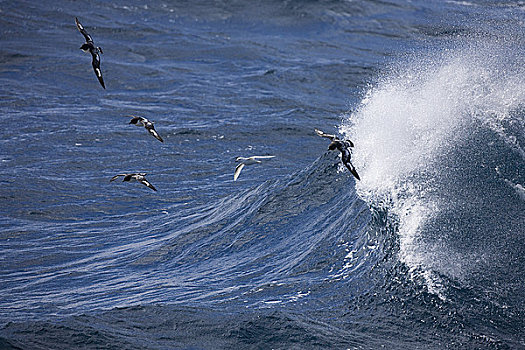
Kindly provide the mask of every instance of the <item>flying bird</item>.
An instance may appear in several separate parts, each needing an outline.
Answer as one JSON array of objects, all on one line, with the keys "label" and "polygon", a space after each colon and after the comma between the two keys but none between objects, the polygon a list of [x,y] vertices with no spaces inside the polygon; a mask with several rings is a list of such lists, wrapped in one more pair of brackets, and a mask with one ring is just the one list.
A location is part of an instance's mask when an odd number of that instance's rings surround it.
[{"label": "flying bird", "polygon": [[338,149],[341,153],[342,162],[349,170],[357,180],[361,180],[355,168],[351,162],[351,149],[355,145],[349,140],[341,140],[335,135],[323,133],[321,130],[315,129],[316,135],[330,139],[331,143],[329,145],[328,149],[333,150]]},{"label": "flying bird", "polygon": [[100,67],[100,58],[99,53],[103,53],[102,48],[95,46],[92,38],[87,32],[82,25],[78,20],[79,19],[75,17],[76,26],[80,32],[84,37],[86,41],[80,48],[82,51],[91,53],[92,59],[92,65],[95,73],[101,85],[105,90],[105,85],[103,80],[102,73]]},{"label": "flying bird", "polygon": [[115,180],[121,176],[123,176],[123,182],[130,182],[137,181],[155,191],[157,191],[157,189],[145,178],[146,174],[147,173],[127,173],[123,174],[118,174],[114,176],[110,179],[110,183],[111,182]]},{"label": "flying bird", "polygon": [[276,157],[274,156],[252,156],[250,157],[238,157],[236,158],[236,162],[241,162],[236,166],[234,174],[234,181],[236,181],[239,176],[241,171],[244,167],[246,165],[250,165],[258,163],[262,163],[263,162],[257,159],[267,159]]},{"label": "flying bird", "polygon": [[137,126],[142,126],[153,136],[161,142],[163,142],[163,141],[162,137],[158,134],[154,127],[154,122],[150,121],[146,118],[138,116],[131,115],[127,116],[132,118],[129,124],[133,124]]}]

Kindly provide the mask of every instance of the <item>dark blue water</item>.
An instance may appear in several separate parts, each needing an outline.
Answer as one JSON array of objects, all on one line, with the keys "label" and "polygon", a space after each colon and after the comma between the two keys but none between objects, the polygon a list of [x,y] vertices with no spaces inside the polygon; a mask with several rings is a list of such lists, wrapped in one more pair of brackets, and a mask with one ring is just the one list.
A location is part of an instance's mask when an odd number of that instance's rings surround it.
[{"label": "dark blue water", "polygon": [[[216,349],[220,348],[297,349],[525,349],[525,71],[523,67],[525,7],[521,1],[350,1],[178,2],[153,0],[98,2],[0,2],[0,116],[3,127],[0,132],[0,349]],[[355,143],[353,161],[363,181],[356,182],[313,129],[349,136]],[[91,66],[91,56],[79,50],[84,40],[74,25],[76,16],[103,50],[101,67],[107,89],[100,87]],[[114,174],[145,171],[158,193],[138,183],[108,182]],[[262,164],[246,166],[237,182],[232,181],[236,156],[275,155]],[[143,129],[128,124],[130,113],[151,118],[165,142],[159,143]]]}]

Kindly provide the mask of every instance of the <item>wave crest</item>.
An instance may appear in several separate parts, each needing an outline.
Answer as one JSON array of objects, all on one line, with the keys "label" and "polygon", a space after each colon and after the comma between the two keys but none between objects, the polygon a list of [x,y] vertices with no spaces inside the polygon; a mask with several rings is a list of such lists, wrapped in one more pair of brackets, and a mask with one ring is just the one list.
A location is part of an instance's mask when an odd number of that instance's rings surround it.
[{"label": "wave crest", "polygon": [[[460,207],[461,199],[459,193],[453,193],[452,188],[460,187],[453,182],[465,172],[475,181],[479,164],[459,159],[461,152],[474,153],[480,148],[490,147],[492,140],[473,140],[474,136],[495,135],[524,158],[518,134],[523,131],[522,103],[525,99],[525,74],[519,63],[519,52],[505,40],[486,40],[482,43],[465,41],[450,48],[434,51],[412,58],[390,69],[376,86],[369,88],[356,111],[347,115],[339,130],[356,143],[353,161],[363,178],[356,186],[358,195],[373,207],[387,207],[392,220],[398,221],[399,231],[399,259],[413,271],[423,271],[429,290],[442,295],[440,279],[433,272],[458,279],[469,273],[472,258],[470,254],[437,237],[440,233],[447,237],[448,226],[437,227],[433,224],[452,207]],[[521,125],[517,134],[509,132],[508,123]],[[491,177],[497,176],[497,172],[489,169]]]}]

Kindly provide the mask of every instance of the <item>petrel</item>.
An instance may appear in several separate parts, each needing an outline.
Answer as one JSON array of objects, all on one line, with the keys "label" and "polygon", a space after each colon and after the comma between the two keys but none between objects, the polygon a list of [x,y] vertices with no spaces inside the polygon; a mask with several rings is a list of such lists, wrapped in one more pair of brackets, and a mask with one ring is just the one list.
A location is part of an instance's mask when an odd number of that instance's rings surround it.
[{"label": "petrel", "polygon": [[87,32],[82,25],[78,20],[79,19],[75,17],[76,26],[81,33],[84,37],[86,42],[79,48],[85,52],[89,52],[92,56],[92,65],[95,73],[101,85],[105,90],[105,85],[103,80],[102,73],[100,67],[100,58],[99,53],[104,53],[100,47],[95,46],[92,38]]},{"label": "petrel", "polygon": [[157,189],[145,178],[146,174],[147,173],[126,173],[124,174],[118,174],[114,176],[110,179],[110,183],[111,182],[117,179],[118,177],[123,176],[123,181],[127,182],[136,181],[150,188],[155,191],[157,191]]},{"label": "petrel", "polygon": [[163,142],[162,138],[157,132],[154,128],[154,122],[148,120],[147,118],[138,116],[131,115],[127,116],[132,118],[129,124],[133,124],[138,126],[142,126],[153,136],[161,142]]},{"label": "petrel", "polygon": [[267,159],[275,157],[276,156],[253,156],[249,157],[238,157],[236,158],[236,162],[241,162],[236,166],[234,174],[234,181],[236,181],[241,171],[244,167],[246,165],[250,165],[258,163],[262,163],[259,159]]},{"label": "petrel", "polygon": [[333,150],[338,149],[341,153],[342,162],[349,170],[355,177],[356,179],[361,180],[355,168],[351,162],[351,149],[354,145],[351,140],[347,140],[341,141],[343,140],[338,139],[336,135],[328,134],[325,133],[320,130],[315,129],[316,135],[330,139],[331,142],[328,148],[329,150]]}]

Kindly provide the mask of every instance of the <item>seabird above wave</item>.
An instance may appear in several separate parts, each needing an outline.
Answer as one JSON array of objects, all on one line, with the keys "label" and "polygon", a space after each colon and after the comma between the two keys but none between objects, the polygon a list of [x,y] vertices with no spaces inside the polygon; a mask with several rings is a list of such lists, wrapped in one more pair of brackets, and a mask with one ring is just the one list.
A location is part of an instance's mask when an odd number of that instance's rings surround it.
[{"label": "seabird above wave", "polygon": [[117,179],[118,177],[123,176],[123,182],[128,182],[137,181],[155,191],[157,191],[157,189],[145,178],[146,174],[147,173],[126,173],[122,174],[118,174],[114,176],[110,179],[110,183],[111,182]]},{"label": "seabird above wave", "polygon": [[239,176],[241,171],[244,167],[246,165],[250,165],[259,163],[263,162],[257,159],[268,159],[276,157],[274,156],[252,156],[250,157],[238,157],[236,158],[236,162],[241,162],[236,166],[234,174],[234,181],[236,181]]},{"label": "seabird above wave", "polygon": [[76,26],[81,33],[84,37],[86,42],[79,48],[85,52],[89,52],[92,56],[92,65],[95,73],[101,85],[105,90],[105,85],[103,80],[102,73],[100,67],[100,58],[99,53],[104,53],[100,47],[95,46],[92,38],[87,32],[82,25],[78,20],[79,19],[75,17]]},{"label": "seabird above wave", "polygon": [[315,129],[316,135],[327,138],[331,140],[331,142],[328,148],[329,150],[333,150],[338,149],[341,153],[342,162],[346,166],[356,179],[361,180],[355,168],[351,162],[351,147],[355,147],[351,140],[346,140],[342,141],[335,135],[323,133],[321,130]]},{"label": "seabird above wave", "polygon": [[133,124],[138,126],[142,126],[153,136],[161,142],[163,142],[163,141],[162,137],[158,134],[154,127],[154,122],[148,120],[147,118],[138,116],[131,115],[127,116],[132,118],[129,124]]}]

